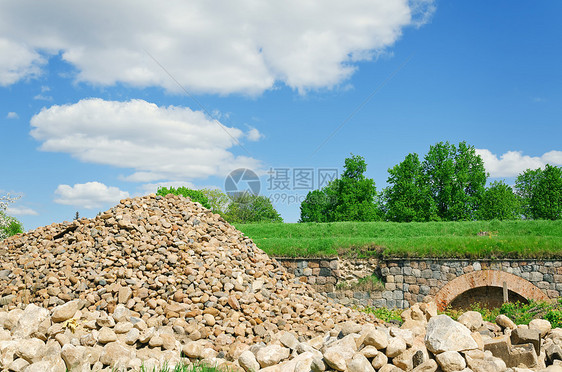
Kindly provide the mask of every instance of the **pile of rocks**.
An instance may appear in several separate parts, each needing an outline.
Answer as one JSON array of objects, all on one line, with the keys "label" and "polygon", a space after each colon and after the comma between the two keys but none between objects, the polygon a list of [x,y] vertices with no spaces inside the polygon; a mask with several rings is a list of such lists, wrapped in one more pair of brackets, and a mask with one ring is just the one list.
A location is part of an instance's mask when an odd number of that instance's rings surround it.
[{"label": "pile of rocks", "polygon": [[351,319],[368,320],[367,316],[329,301],[315,292],[310,286],[297,280],[276,261],[271,259],[252,242],[218,215],[183,197],[171,195],[163,197],[152,194],[144,197],[122,200],[120,204],[93,219],[83,219],[47,226],[0,242],[2,261],[0,265],[0,303],[9,309],[22,304],[33,303],[48,309],[76,299],[81,309],[102,311],[113,314],[119,303],[150,326],[172,326],[178,318],[188,323],[184,328],[192,340],[210,339],[219,351],[225,351],[233,342],[244,343],[269,341],[271,335],[281,330],[287,330],[311,337],[330,330],[335,324]]},{"label": "pile of rocks", "polygon": [[456,371],[471,372],[527,372],[534,371],[553,372],[562,371],[562,329],[552,329],[548,321],[539,319],[531,321],[529,325],[517,326],[504,315],[498,316],[495,323],[484,322],[480,313],[474,312],[463,313],[458,322],[445,315],[437,315],[437,309],[434,303],[415,304],[401,315],[404,321],[401,327],[391,326],[360,325],[352,322],[345,323],[324,337],[320,336],[305,342],[299,342],[295,335],[288,332],[280,332],[270,345],[255,345],[242,352],[237,359],[239,364],[245,371],[276,372],[313,372],[334,371],[357,372],[400,372],[404,371],[427,372],[452,372]]},{"label": "pile of rocks", "polygon": [[0,369],[4,371],[41,372],[138,370],[143,366],[150,371],[165,364],[172,367],[180,363],[195,363],[215,366],[220,370],[235,372],[313,372],[333,371],[354,372],[400,372],[404,371],[427,372],[471,372],[527,372],[534,371],[553,372],[562,371],[562,329],[552,329],[547,320],[534,320],[527,326],[517,326],[505,316],[499,316],[494,323],[484,322],[480,313],[469,312],[462,315],[457,323],[446,315],[438,315],[435,303],[417,304],[402,314],[404,322],[401,326],[391,325],[360,324],[350,321],[337,324],[327,333],[308,339],[286,330],[274,333],[268,343],[245,344],[233,342],[227,352],[217,351],[214,343],[207,339],[192,340],[189,336],[193,326],[178,317],[165,326],[148,324],[123,305],[118,305],[111,316],[104,311],[80,309],[82,301],[74,300],[49,310],[31,304],[22,309],[17,308],[7,312],[0,312]]}]

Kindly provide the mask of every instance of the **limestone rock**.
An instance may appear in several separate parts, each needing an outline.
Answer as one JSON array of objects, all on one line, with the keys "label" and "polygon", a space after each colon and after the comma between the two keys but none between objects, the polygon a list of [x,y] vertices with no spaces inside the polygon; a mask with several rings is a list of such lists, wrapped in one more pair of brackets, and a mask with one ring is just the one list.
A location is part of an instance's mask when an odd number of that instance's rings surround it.
[{"label": "limestone rock", "polygon": [[513,321],[503,314],[501,314],[496,317],[495,321],[500,327],[509,329],[513,329],[517,328],[516,324]]},{"label": "limestone rock", "polygon": [[443,372],[447,372],[462,371],[466,366],[466,361],[460,353],[456,351],[446,351],[435,356],[437,362],[443,371]]},{"label": "limestone rock", "polygon": [[538,330],[540,333],[540,337],[545,337],[552,328],[552,327],[549,321],[545,319],[534,319],[529,322],[529,328]]},{"label": "limestone rock", "polygon": [[372,366],[368,359],[363,355],[357,352],[347,364],[347,371],[352,372],[375,372],[375,370]]},{"label": "limestone rock", "polygon": [[254,354],[251,351],[247,350],[242,353],[238,359],[238,361],[241,367],[247,372],[254,372],[259,370],[260,369],[260,365],[256,359]]},{"label": "limestone rock", "polygon": [[472,337],[469,329],[465,326],[453,320],[445,314],[432,317],[428,323],[425,339],[425,344],[428,350],[435,354],[438,354],[447,351],[462,351],[476,349],[478,346]]},{"label": "limestone rock", "polygon": [[466,326],[469,330],[474,331],[475,331],[480,328],[483,324],[483,320],[482,315],[480,312],[474,311],[468,311],[459,316],[458,321],[458,322]]},{"label": "limestone rock", "polygon": [[261,367],[263,368],[278,364],[280,361],[285,359],[289,357],[290,351],[289,349],[278,345],[271,345],[260,349],[256,354],[256,358]]},{"label": "limestone rock", "polygon": [[51,316],[51,320],[56,323],[65,321],[73,317],[79,309],[79,303],[78,299],[73,301],[70,301],[62,305],[53,308]]}]

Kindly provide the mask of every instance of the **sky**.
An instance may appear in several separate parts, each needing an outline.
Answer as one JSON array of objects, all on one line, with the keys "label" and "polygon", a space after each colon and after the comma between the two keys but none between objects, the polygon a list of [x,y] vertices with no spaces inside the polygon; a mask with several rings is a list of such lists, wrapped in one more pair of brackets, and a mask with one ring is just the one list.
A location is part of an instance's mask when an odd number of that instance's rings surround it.
[{"label": "sky", "polygon": [[388,169],[401,162],[409,152],[424,156],[437,141],[468,142],[482,156],[490,180],[504,180],[511,185],[522,171],[562,163],[562,3],[553,1],[469,1],[395,0],[306,1],[196,0],[95,2],[0,0],[0,195],[9,193],[20,197],[7,211],[30,229],[80,216],[92,217],[126,198],[148,194],[163,186],[228,189],[258,187],[260,194],[269,197],[286,222],[298,222],[301,202],[310,190],[318,188],[342,172],[344,160],[352,154],[364,157],[368,166],[366,176],[374,180],[379,191],[387,186]]}]

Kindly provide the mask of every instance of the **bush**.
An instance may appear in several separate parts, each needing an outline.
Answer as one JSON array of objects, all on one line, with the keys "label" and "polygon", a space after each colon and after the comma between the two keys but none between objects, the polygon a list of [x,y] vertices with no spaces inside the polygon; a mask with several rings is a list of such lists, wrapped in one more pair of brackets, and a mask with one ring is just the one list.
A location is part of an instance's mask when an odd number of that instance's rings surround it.
[{"label": "bush", "polygon": [[546,313],[544,318],[550,322],[553,329],[554,328],[562,328],[562,311],[560,310],[551,310]]},{"label": "bush", "polygon": [[378,308],[370,307],[365,307],[362,311],[369,314],[373,314],[375,317],[388,323],[402,323],[401,313],[405,310],[395,309],[390,309],[383,307]]},{"label": "bush", "polygon": [[273,206],[270,199],[264,196],[254,195],[246,193],[243,193],[233,197],[231,202],[228,206],[224,218],[230,223],[281,223],[283,220],[280,215]]},{"label": "bush", "polygon": [[211,206],[207,197],[202,191],[190,189],[184,186],[176,188],[172,187],[168,188],[164,187],[160,187],[157,191],[156,195],[164,196],[168,194],[179,195],[189,198],[193,201],[200,203],[204,207],[211,210]]}]

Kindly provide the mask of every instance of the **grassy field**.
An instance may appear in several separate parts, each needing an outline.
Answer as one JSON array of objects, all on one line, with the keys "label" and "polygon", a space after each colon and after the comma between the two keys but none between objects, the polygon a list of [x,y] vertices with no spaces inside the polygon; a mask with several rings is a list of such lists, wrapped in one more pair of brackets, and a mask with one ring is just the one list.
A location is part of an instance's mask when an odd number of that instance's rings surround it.
[{"label": "grassy field", "polygon": [[562,221],[493,221],[407,223],[379,222],[356,222],[288,224],[236,224],[237,228],[252,239],[262,249],[270,255],[278,257],[318,257],[331,256],[364,257],[373,256],[396,257],[447,257],[470,258],[562,258]]}]

